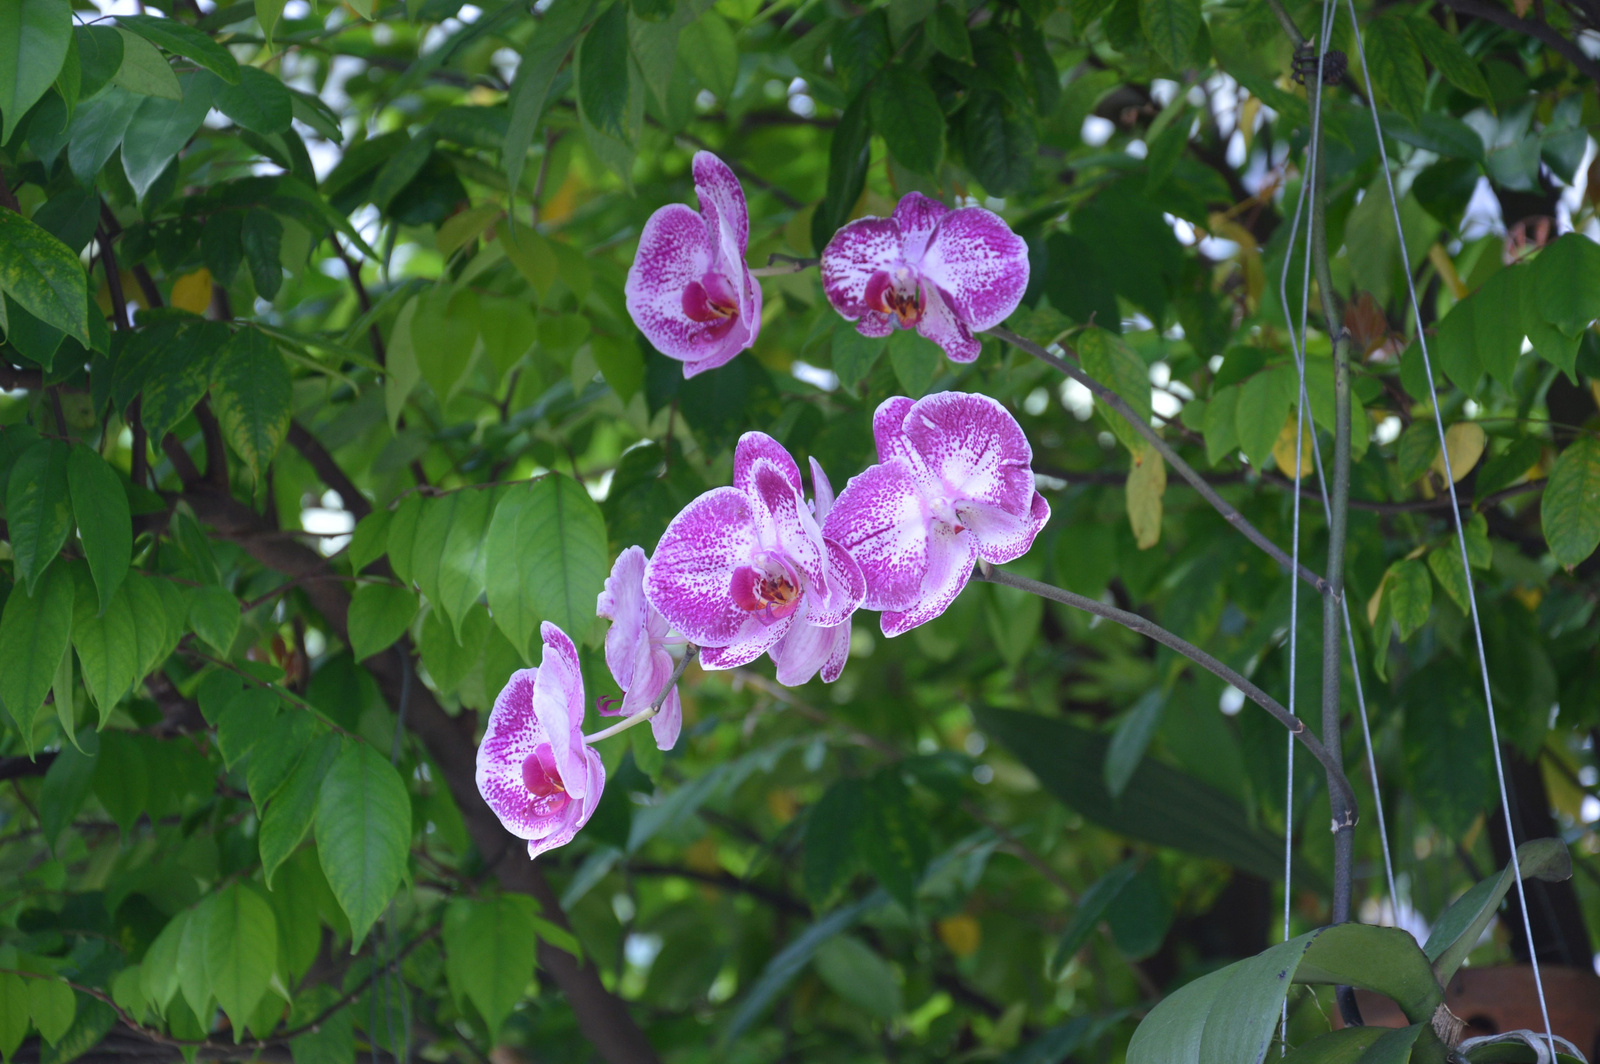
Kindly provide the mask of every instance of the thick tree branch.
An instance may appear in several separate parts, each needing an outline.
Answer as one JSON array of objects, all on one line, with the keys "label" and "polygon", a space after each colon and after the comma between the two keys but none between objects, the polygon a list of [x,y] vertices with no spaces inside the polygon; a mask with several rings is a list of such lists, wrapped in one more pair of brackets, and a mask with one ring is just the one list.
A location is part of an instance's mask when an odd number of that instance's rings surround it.
[{"label": "thick tree branch", "polygon": [[1354,793],[1340,763],[1315,735],[1308,731],[1303,720],[1296,717],[1264,691],[1241,674],[1199,648],[1142,616],[1048,584],[999,569],[980,560],[975,575],[978,579],[1019,589],[1110,620],[1161,643],[1235,687],[1285,726],[1293,737],[1305,747],[1327,772],[1331,790],[1344,800],[1348,825],[1353,827],[1357,814]]},{"label": "thick tree branch", "polygon": [[[1129,422],[1162,456],[1172,468],[1232,525],[1287,570],[1294,571],[1293,560],[1214,490],[1163,438],[1118,395],[1067,359],[1052,354],[1039,345],[1003,327],[995,327],[987,332],[1063,372],[1088,388],[1098,400],[1109,406]],[[1297,574],[1322,594],[1327,594],[1328,586],[1322,578],[1302,564]]]},{"label": "thick tree branch", "polygon": [[331,454],[299,421],[291,421],[287,440],[310,464],[324,483],[340,495],[345,509],[359,521],[372,512],[372,504],[341,468]]},{"label": "thick tree branch", "polygon": [[[439,769],[463,817],[472,840],[504,888],[533,896],[546,917],[561,926],[568,925],[557,895],[519,841],[508,834],[478,794],[474,783],[476,754],[473,714],[451,718],[424,685],[410,682],[407,725],[420,738]],[[562,990],[583,1032],[607,1064],[657,1064],[659,1058],[621,1000],[605,988],[594,966],[541,941],[538,952],[539,962]],[[294,579],[327,573],[327,561],[305,545],[278,536],[262,517],[227,494],[199,482],[183,494],[199,518],[223,537],[239,542],[256,561]],[[346,639],[350,595],[336,580],[311,579],[304,582],[304,594],[337,637]],[[364,661],[390,705],[398,707],[407,682],[399,655],[385,652]],[[401,640],[400,653],[411,654],[410,642]]]}]

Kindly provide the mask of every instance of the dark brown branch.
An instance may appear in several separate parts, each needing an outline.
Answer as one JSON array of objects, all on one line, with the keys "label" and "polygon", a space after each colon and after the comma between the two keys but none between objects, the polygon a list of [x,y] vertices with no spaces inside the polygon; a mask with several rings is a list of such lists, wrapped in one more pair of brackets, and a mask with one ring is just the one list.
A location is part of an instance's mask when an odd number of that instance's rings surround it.
[{"label": "dark brown branch", "polygon": [[8,365],[0,365],[0,387],[9,390],[23,389],[33,391],[40,390],[43,386],[43,376],[41,371],[22,369]]},{"label": "dark brown branch", "polygon": [[1511,12],[1482,0],[1444,0],[1445,4],[1459,13],[1480,19],[1539,40],[1568,60],[1580,73],[1600,85],[1600,63],[1588,57],[1575,42],[1565,37],[1545,22],[1520,18]]},{"label": "dark brown branch", "polygon": [[10,757],[0,758],[0,781],[43,776],[58,755],[54,752],[45,752],[32,759],[25,757]]},{"label": "dark brown branch", "polygon": [[303,456],[316,472],[323,483],[340,495],[344,506],[358,521],[372,512],[372,504],[350,479],[323,445],[303,426],[297,421],[291,421],[287,438],[289,443]]}]

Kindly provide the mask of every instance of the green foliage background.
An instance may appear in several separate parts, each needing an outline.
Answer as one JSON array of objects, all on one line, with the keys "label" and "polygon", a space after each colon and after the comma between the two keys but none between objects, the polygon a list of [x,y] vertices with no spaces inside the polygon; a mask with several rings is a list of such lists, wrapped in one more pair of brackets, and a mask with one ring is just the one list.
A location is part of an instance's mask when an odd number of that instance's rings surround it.
[{"label": "green foliage background", "polygon": [[[583,643],[590,699],[609,692],[592,604],[616,551],[653,542],[683,502],[727,478],[737,435],[760,428],[843,483],[872,459],[869,413],[883,397],[959,387],[999,397],[1023,422],[1055,517],[1016,569],[1147,614],[1287,700],[1289,626],[1299,625],[1299,706],[1318,704],[1316,607],[1290,617],[1288,580],[1074,385],[991,338],[976,364],[958,367],[913,333],[863,340],[827,306],[813,271],[766,278],[764,327],[754,351],[688,382],[628,322],[621,289],[640,226],[661,204],[691,200],[690,155],[711,148],[740,174],[752,209],[752,261],[815,254],[839,225],[912,191],[991,206],[1029,241],[1034,281],[1013,329],[1075,350],[1280,545],[1291,537],[1294,373],[1279,287],[1310,114],[1281,22],[1255,0],[889,0],[623,0],[195,3],[110,18],[81,1],[13,0],[0,9],[0,498],[5,515],[0,624],[0,1056],[57,1062],[140,1047],[319,1064],[366,1055],[553,1061],[1120,1060],[1142,1012],[1189,979],[1278,941],[1284,830],[1296,840],[1295,933],[1327,918],[1326,784],[1298,757],[1288,824],[1283,730],[1184,661],[1128,632],[1006,589],[975,583],[940,620],[890,642],[860,615],[843,679],[786,691],[764,666],[687,676],[684,740],[664,758],[646,741],[608,741],[606,801],[576,842],[531,864],[474,792],[478,719],[551,619]],[[1505,857],[1475,655],[1400,254],[1417,281],[1457,473],[1501,729],[1521,802],[1574,852],[1570,919],[1539,944],[1546,959],[1588,969],[1600,910],[1596,871],[1600,333],[1596,63],[1572,42],[1597,27],[1592,5],[1360,4],[1371,86],[1356,63],[1323,107],[1333,281],[1359,356],[1348,586],[1383,798],[1403,900],[1425,920]],[[1349,674],[1345,757],[1367,815],[1357,832],[1357,902],[1371,921],[1386,890]],[[1403,242],[1392,231],[1365,94],[1376,94],[1400,177]],[[1312,320],[1307,389],[1318,432],[1333,425],[1330,342]],[[1295,991],[1290,1041],[1326,1031],[1327,992]],[[1304,503],[1302,551],[1316,569],[1327,552],[1319,504]],[[1520,946],[1504,921],[1475,961],[1507,960]],[[1354,53],[1345,11],[1332,45]]]}]

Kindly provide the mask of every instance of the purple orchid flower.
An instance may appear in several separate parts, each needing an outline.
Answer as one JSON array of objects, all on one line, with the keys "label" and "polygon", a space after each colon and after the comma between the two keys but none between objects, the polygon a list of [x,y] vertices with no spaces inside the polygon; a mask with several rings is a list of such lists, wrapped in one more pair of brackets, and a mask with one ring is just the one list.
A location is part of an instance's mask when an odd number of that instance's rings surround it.
[{"label": "purple orchid flower", "polygon": [[1028,284],[1029,266],[1026,244],[995,214],[977,206],[952,209],[913,191],[901,199],[890,218],[864,217],[848,224],[836,233],[821,255],[821,272],[825,293],[836,310],[866,336],[883,338],[895,328],[912,328],[941,347],[955,362],[972,362],[982,347],[973,334],[1000,324],[1017,308]]},{"label": "purple orchid flower", "polygon": [[570,638],[558,627],[546,621],[541,627],[544,650],[540,667],[516,671],[496,700],[476,756],[476,782],[481,795],[510,833],[527,840],[530,858],[569,842],[596,811],[604,785],[605,771],[599,754],[586,745],[581,729],[586,703],[578,655]]},{"label": "purple orchid flower", "polygon": [[625,286],[626,306],[636,325],[660,352],[684,363],[685,378],[721,366],[755,343],[760,325],[763,293],[745,263],[749,232],[748,210],[739,182],[727,165],[708,151],[695,154],[692,169],[701,212],[682,204],[670,204],[657,210],[646,223]]},{"label": "purple orchid flower", "polygon": [[[776,666],[776,677],[779,683],[792,687],[803,685],[820,672],[824,682],[831,683],[839,678],[847,661],[850,647],[850,625],[848,620],[830,627],[822,627],[807,613],[795,617],[788,630],[768,652]],[[834,493],[830,482],[815,458],[810,458],[814,499],[812,507],[813,518],[819,526],[823,524],[834,503]],[[844,567],[841,575],[850,582],[850,593],[859,602],[866,590],[865,580],[851,559],[852,568]],[[849,555],[838,548],[847,560]]]},{"label": "purple orchid flower", "polygon": [[[623,699],[601,707],[602,715],[631,715],[649,708],[671,676],[675,664],[667,649],[670,626],[664,617],[652,606],[644,594],[644,578],[649,558],[640,546],[632,546],[620,553],[597,601],[597,614],[613,622],[606,635],[605,654],[608,668],[624,693]],[[675,745],[681,729],[682,711],[678,690],[674,685],[650,723],[659,750],[669,750]]]},{"label": "purple orchid flower", "polygon": [[915,401],[903,396],[887,399],[874,414],[874,430],[880,462],[850,480],[824,524],[824,535],[839,541],[859,564],[868,582],[863,607],[882,610],[881,631],[891,638],[939,616],[963,589],[978,558],[998,565],[1024,555],[1050,514],[1048,503],[1034,488],[1031,447],[1015,418],[996,400],[979,394],[944,392]]},{"label": "purple orchid flower", "polygon": [[[804,501],[799,468],[778,441],[757,431],[740,438],[735,457],[733,485],[705,492],[676,516],[663,534],[646,570],[644,585],[646,597],[675,630],[702,649],[700,663],[708,669],[728,669],[748,663],[768,650],[776,650],[781,677],[808,677],[832,663],[834,644],[812,634],[800,635],[778,650],[788,633],[845,626],[867,591],[862,572],[840,544],[824,537],[817,520]],[[818,490],[828,490],[823,477]]]}]

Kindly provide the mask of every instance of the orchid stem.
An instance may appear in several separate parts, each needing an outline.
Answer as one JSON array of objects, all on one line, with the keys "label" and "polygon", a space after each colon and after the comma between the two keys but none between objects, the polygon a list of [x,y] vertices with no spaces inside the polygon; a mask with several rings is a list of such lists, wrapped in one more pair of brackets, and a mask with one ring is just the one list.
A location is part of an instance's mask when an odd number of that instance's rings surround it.
[{"label": "orchid stem", "polygon": [[1330,786],[1343,801],[1342,807],[1336,800],[1335,807],[1341,809],[1348,825],[1353,826],[1358,815],[1354,793],[1339,761],[1305,725],[1272,697],[1239,673],[1199,648],[1142,616],[1048,584],[1002,570],[980,560],[977,565],[977,577],[988,582],[1016,588],[1112,621],[1161,643],[1233,686],[1283,724],[1326,770]]},{"label": "orchid stem", "polygon": [[[1214,490],[1164,439],[1117,394],[1067,359],[1056,355],[1030,340],[1002,327],[989,328],[988,333],[1049,364],[1087,387],[1099,401],[1103,402],[1127,420],[1162,456],[1171,467],[1186,481],[1227,521],[1287,570],[1295,571],[1293,560]],[[1321,594],[1328,595],[1332,589],[1324,579],[1301,563],[1297,574]],[[1336,603],[1340,596],[1334,592],[1333,597]]]},{"label": "orchid stem", "polygon": [[686,644],[686,650],[667,681],[651,705],[645,709],[631,715],[608,727],[584,737],[585,744],[592,745],[602,740],[623,732],[658,715],[661,707],[670,693],[681,678],[688,665],[698,657],[699,647],[693,644]]}]

